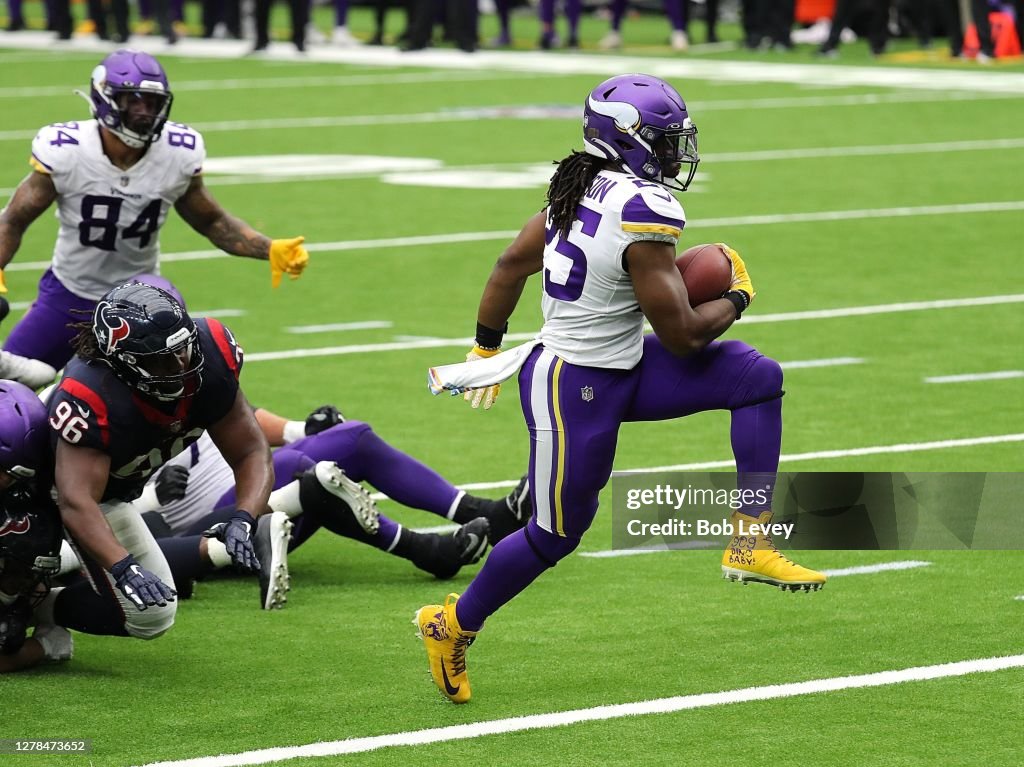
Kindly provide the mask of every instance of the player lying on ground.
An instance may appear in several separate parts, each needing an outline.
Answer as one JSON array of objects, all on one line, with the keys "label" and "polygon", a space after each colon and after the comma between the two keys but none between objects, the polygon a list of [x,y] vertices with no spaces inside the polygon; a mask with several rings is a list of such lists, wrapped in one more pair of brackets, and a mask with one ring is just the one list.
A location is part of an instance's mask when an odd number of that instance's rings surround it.
[{"label": "player lying on ground", "polygon": [[[440,579],[453,578],[462,566],[478,561],[489,542],[493,544],[520,528],[531,515],[525,477],[508,497],[492,500],[476,497],[459,490],[433,470],[382,440],[367,423],[343,419],[335,407],[325,406],[313,412],[305,423],[287,420],[260,408],[255,414],[273,446],[300,431],[304,436],[274,451],[275,489],[269,503],[275,514],[260,523],[255,536],[258,556],[269,551],[272,565],[261,571],[261,605],[268,609],[281,606],[288,588],[287,552],[296,549],[322,527],[400,557]],[[183,542],[224,521],[236,497],[230,469],[212,442],[203,437],[187,451],[173,459],[150,481],[145,518],[165,549],[192,552],[192,544]],[[452,534],[417,533],[378,513],[374,503],[359,482],[367,482],[404,506],[425,510],[463,526]],[[216,541],[199,540],[199,557],[191,567],[191,577],[199,577],[208,566],[224,566],[229,562]],[[367,509],[375,525],[353,524],[353,520],[367,517]],[[179,585],[185,585],[175,569],[176,556],[168,556]],[[184,536],[180,542],[168,543],[166,536]],[[161,492],[165,502],[150,510]],[[294,533],[289,544],[287,536],[294,524]]]}]

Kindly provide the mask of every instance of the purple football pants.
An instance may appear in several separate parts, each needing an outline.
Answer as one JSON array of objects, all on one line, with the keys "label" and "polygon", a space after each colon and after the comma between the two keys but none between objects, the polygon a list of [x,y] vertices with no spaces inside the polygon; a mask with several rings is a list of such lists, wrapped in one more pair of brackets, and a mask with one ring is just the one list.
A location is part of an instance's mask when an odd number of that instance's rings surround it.
[{"label": "purple football pants", "polygon": [[78,332],[69,327],[70,324],[91,320],[96,302],[72,294],[48,268],[40,278],[38,296],[28,311],[11,331],[3,345],[3,350],[25,357],[40,360],[59,370],[74,356],[71,341]]},{"label": "purple football pants", "polygon": [[781,447],[782,370],[778,364],[741,341],[713,342],[700,352],[682,359],[671,354],[654,335],[647,335],[641,362],[629,372],[571,365],[540,346],[533,351],[519,374],[520,399],[531,437],[529,473],[534,515],[527,526],[499,542],[456,605],[460,625],[467,630],[479,630],[485,619],[576,548],[597,513],[599,492],[610,478],[619,429],[623,422],[669,420],[704,411],[724,409],[732,412],[731,441],[741,487],[773,482]]},{"label": "purple football pants", "polygon": [[[320,433],[297,441],[274,452],[273,459],[275,477],[274,490],[284,486],[320,461],[333,461],[355,482],[365,481],[402,505],[429,511],[445,518],[459,492],[452,484],[428,467],[391,446],[378,436],[367,423],[350,420],[332,427]],[[311,514],[302,514],[296,518],[290,550],[299,546],[322,526],[330,527],[329,520]],[[217,510],[188,532],[199,532],[229,517],[235,502],[235,491],[233,487],[218,500]],[[397,523],[381,514],[379,531],[375,534],[373,544],[385,550],[392,545],[399,529]]]}]

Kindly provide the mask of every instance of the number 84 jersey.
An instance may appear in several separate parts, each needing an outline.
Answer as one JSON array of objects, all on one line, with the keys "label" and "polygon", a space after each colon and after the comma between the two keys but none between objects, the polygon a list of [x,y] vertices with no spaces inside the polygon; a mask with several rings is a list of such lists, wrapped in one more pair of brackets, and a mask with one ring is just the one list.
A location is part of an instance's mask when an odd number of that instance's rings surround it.
[{"label": "number 84 jersey", "polygon": [[159,232],[170,208],[187,190],[192,178],[201,172],[206,150],[201,135],[185,125],[167,122],[158,138],[135,165],[125,171],[113,165],[103,152],[97,120],[49,125],[40,130],[33,142],[30,164],[37,171],[50,176],[57,191],[57,215],[60,225],[52,263],[53,272],[65,287],[82,298],[97,300],[107,291],[140,273],[155,272],[159,255]]},{"label": "number 84 jersey", "polygon": [[539,337],[548,350],[574,365],[626,370],[634,368],[642,356],[644,317],[639,306],[625,260],[625,250],[633,243],[646,240],[660,241],[675,246],[686,221],[682,207],[667,189],[629,173],[605,170],[597,175],[576,209],[576,217],[568,234],[555,231],[549,216],[546,222],[542,306],[545,323]]}]

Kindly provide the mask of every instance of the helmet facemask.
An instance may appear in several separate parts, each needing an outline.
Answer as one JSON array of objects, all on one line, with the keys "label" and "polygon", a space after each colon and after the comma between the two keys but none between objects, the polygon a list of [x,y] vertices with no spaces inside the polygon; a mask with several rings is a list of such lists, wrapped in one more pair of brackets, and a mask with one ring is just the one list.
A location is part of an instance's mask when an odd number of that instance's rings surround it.
[{"label": "helmet facemask", "polygon": [[92,72],[88,99],[94,118],[129,147],[144,148],[158,139],[168,118],[173,100],[164,71],[156,59],[139,51],[119,50],[105,58]]},{"label": "helmet facemask", "polygon": [[[697,130],[687,118],[686,123],[690,123],[689,127],[677,130],[670,130],[658,134],[651,143],[651,153],[656,162],[648,162],[644,167],[647,176],[658,183],[676,191],[686,191],[694,178],[700,161],[697,143]],[[685,169],[685,179],[680,182],[679,177]]]},{"label": "helmet facemask", "polygon": [[[147,396],[162,401],[173,401],[194,395],[199,387],[204,360],[198,342],[198,336],[194,323],[189,327],[183,327],[167,338],[166,349],[148,353],[128,351],[115,352],[112,358],[113,368],[123,379],[128,378],[131,386]],[[120,371],[126,371],[128,376],[121,375]]]},{"label": "helmet facemask", "polygon": [[161,288],[134,282],[114,288],[98,303],[94,313],[91,328],[98,358],[105,362],[124,383],[146,396],[159,401],[170,402],[193,396],[201,386],[204,361],[196,326],[182,306],[171,294]]},{"label": "helmet facemask", "polygon": [[[620,164],[634,174],[677,191],[685,191],[694,178],[699,160],[696,136],[697,131],[678,92],[667,83],[650,75],[621,75],[606,81],[595,88],[587,98],[584,108],[584,149],[588,153]],[[677,180],[683,173],[683,181]]]}]

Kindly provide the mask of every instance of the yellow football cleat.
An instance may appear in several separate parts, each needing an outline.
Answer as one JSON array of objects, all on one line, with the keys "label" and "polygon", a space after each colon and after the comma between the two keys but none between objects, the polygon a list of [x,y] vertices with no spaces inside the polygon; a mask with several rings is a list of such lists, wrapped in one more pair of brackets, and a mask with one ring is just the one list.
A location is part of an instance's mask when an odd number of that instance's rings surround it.
[{"label": "yellow football cleat", "polygon": [[427,605],[418,610],[413,620],[417,628],[417,636],[422,639],[427,652],[430,670],[434,683],[445,696],[455,703],[469,702],[471,691],[466,666],[466,650],[479,632],[462,630],[458,623],[455,606],[460,595],[452,593],[447,596],[444,605]]},{"label": "yellow football cleat", "polygon": [[754,582],[777,586],[782,590],[797,591],[813,591],[821,589],[827,579],[824,574],[801,566],[786,558],[775,546],[771,536],[758,530],[755,535],[749,532],[752,524],[766,525],[771,521],[772,511],[764,511],[757,517],[734,512],[730,518],[736,532],[722,558],[722,570],[724,579],[742,582]]}]

